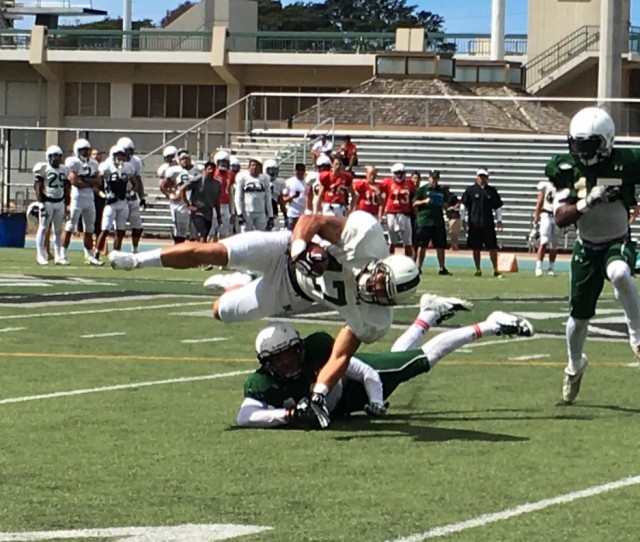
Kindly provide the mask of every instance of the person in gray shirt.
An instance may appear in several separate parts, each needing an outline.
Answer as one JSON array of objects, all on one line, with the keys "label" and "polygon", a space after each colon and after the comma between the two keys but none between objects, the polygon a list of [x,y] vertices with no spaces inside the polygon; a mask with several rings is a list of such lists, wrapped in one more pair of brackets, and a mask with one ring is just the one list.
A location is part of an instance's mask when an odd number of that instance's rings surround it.
[{"label": "person in gray shirt", "polygon": [[187,203],[187,207],[191,213],[191,219],[192,231],[195,235],[195,240],[201,242],[206,242],[212,228],[213,220],[213,213],[215,209],[217,225],[216,229],[222,222],[220,207],[221,183],[213,177],[216,167],[214,162],[209,161],[204,166],[204,173],[191,181],[183,185],[180,190],[182,199]]}]

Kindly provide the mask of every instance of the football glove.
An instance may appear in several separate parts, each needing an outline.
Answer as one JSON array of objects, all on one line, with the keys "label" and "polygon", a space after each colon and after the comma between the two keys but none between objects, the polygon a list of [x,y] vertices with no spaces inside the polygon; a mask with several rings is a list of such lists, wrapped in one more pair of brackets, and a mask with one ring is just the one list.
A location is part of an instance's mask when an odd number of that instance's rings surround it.
[{"label": "football glove", "polygon": [[323,394],[315,392],[311,394],[310,400],[310,404],[311,408],[317,419],[320,426],[324,429],[328,427],[330,423],[330,416],[328,408],[326,402],[326,396]]},{"label": "football glove", "polygon": [[237,222],[239,226],[247,225],[243,215],[237,215]]},{"label": "football glove", "polygon": [[302,273],[309,276],[320,277],[323,273],[318,271],[318,269],[316,266],[316,261],[321,261],[323,260],[316,255],[306,250],[295,260],[295,264]]},{"label": "football glove", "polygon": [[368,416],[373,417],[381,417],[386,415],[389,404],[388,402],[384,403],[372,402],[364,406],[364,410]]},{"label": "football glove", "polygon": [[273,217],[269,217],[267,221],[266,231],[270,231],[273,230],[274,226],[274,219]]},{"label": "football glove", "polygon": [[146,206],[147,204],[146,199],[142,198],[141,197],[139,204],[141,210],[146,211]]},{"label": "football glove", "polygon": [[293,407],[289,408],[287,411],[287,417],[290,422],[307,422],[316,421],[316,416],[311,408],[310,403],[308,398],[304,397]]},{"label": "football glove", "polygon": [[620,188],[613,186],[604,186],[598,185],[593,187],[585,199],[587,207],[591,208],[595,205],[601,203],[611,202],[620,198]]}]

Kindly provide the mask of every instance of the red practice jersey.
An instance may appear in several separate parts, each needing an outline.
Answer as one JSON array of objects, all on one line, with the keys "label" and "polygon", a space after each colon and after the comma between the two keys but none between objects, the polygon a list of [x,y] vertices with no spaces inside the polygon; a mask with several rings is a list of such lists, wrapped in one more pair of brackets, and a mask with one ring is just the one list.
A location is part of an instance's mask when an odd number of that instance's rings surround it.
[{"label": "red practice jersey", "polygon": [[319,182],[325,189],[323,196],[323,203],[334,204],[338,204],[347,205],[347,188],[352,185],[353,177],[349,172],[344,171],[336,176],[332,171],[319,173]]},{"label": "red practice jersey", "polygon": [[376,194],[380,191],[377,187],[373,186],[366,180],[357,180],[353,185],[355,191],[358,195],[357,209],[367,212],[373,215],[377,218],[379,210]]},{"label": "red practice jersey", "polygon": [[391,178],[385,178],[379,185],[380,189],[386,196],[385,211],[388,213],[393,213],[412,214],[411,199],[416,189],[414,183],[409,179],[404,179],[400,184]]},{"label": "red practice jersey", "polygon": [[231,195],[231,187],[235,181],[235,172],[229,171],[223,171],[217,170],[214,174],[214,178],[220,181],[221,185],[220,204],[229,204]]}]

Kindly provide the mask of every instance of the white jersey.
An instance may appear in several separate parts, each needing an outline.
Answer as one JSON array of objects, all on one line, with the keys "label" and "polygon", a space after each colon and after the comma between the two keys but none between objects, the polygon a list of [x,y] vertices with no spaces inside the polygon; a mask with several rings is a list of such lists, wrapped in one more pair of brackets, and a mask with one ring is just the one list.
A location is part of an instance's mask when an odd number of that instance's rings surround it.
[{"label": "white jersey", "polygon": [[377,341],[387,333],[391,326],[393,314],[391,307],[365,303],[361,302],[358,296],[357,278],[366,265],[373,260],[381,260],[389,255],[388,249],[382,228],[376,218],[363,211],[354,211],[347,219],[339,244],[321,243],[331,255],[329,267],[321,277],[312,277],[296,269],[295,277],[302,292],[315,301],[335,308],[361,342],[370,343]]},{"label": "white jersey", "polygon": [[549,180],[545,180],[538,183],[537,188],[538,193],[542,193],[544,197],[543,202],[543,211],[553,214],[553,203],[555,198],[556,190],[555,186]]},{"label": "white jersey", "polygon": [[[77,156],[71,156],[66,159],[65,164],[69,172],[73,172],[79,177],[97,177],[99,165],[96,160],[90,158],[86,160],[83,160]],[[71,201],[94,201],[94,192],[92,187],[80,188],[73,185],[71,187]]]},{"label": "white jersey", "polygon": [[[183,185],[191,182],[203,174],[204,169],[201,165],[192,164],[192,166],[189,170],[179,165],[176,165],[168,167],[165,172],[165,177],[171,181],[171,186],[170,190],[175,198],[179,196],[180,189]],[[172,199],[169,206],[173,209],[186,209],[185,202],[176,199]]]},{"label": "white jersey", "polygon": [[106,160],[99,165],[99,172],[103,179],[103,187],[106,197],[106,203],[110,204],[120,200],[125,200],[126,198],[130,179],[135,176],[135,172],[132,166],[128,162],[124,162],[118,166],[110,160]]},{"label": "white jersey", "polygon": [[42,192],[47,200],[62,201],[65,193],[65,186],[68,176],[68,170],[66,166],[62,165],[57,168],[53,168],[48,162],[39,162],[33,167],[33,172],[37,180],[43,180],[43,185]]},{"label": "white jersey", "polygon": [[258,177],[253,177],[247,172],[241,172],[236,176],[235,183],[235,200],[236,210],[238,214],[244,215],[248,213],[260,214],[264,214],[269,217],[273,217],[273,210],[271,202],[271,194],[269,178],[263,174],[259,174]]},{"label": "white jersey", "polygon": [[287,204],[287,216],[293,218],[303,215],[305,210],[305,198],[307,186],[304,181],[295,176],[294,176],[286,180],[285,187],[282,193],[287,196],[298,194],[300,194]]},{"label": "white jersey", "polygon": [[284,189],[286,185],[285,180],[279,176],[274,179],[270,180],[270,185],[272,201],[273,200],[277,202]]}]

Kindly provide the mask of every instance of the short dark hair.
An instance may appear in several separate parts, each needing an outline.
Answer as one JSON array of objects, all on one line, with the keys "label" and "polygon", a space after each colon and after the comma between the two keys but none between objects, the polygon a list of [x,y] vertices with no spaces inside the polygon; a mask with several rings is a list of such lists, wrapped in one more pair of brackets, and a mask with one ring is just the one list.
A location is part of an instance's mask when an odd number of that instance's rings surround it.
[{"label": "short dark hair", "polygon": [[214,169],[216,169],[217,166],[216,166],[215,162],[211,161],[207,161],[204,165],[204,169],[211,167]]},{"label": "short dark hair", "polygon": [[351,139],[349,135],[344,135],[343,138],[343,140],[348,141],[352,140]]},{"label": "short dark hair", "polygon": [[429,171],[429,176],[435,179],[439,179],[440,178],[440,174],[439,170],[434,170],[436,169]]},{"label": "short dark hair", "polygon": [[294,167],[295,170],[297,171],[302,170],[306,170],[306,165],[303,163],[296,163]]}]

